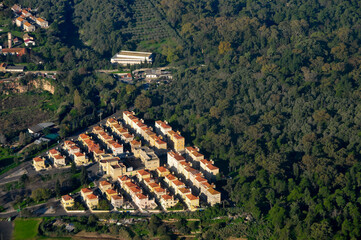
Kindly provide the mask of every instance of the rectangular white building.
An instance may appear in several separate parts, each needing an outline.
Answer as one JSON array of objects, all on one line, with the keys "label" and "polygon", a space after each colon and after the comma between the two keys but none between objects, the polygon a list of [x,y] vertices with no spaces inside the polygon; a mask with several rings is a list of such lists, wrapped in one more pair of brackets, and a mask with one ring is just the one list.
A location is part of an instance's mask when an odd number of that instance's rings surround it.
[{"label": "rectangular white building", "polygon": [[150,63],[152,63],[152,53],[148,52],[125,51],[123,50],[118,53],[114,55],[111,59],[111,63],[115,63],[123,65],[131,64],[130,65],[140,64],[145,62]]}]

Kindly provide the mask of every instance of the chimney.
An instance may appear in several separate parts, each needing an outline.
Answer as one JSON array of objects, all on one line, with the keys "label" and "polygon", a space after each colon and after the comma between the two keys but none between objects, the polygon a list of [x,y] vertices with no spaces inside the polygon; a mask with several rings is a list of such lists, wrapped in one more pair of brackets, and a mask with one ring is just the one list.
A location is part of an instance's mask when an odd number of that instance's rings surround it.
[{"label": "chimney", "polygon": [[8,48],[10,49],[12,46],[12,36],[11,32],[8,32]]}]

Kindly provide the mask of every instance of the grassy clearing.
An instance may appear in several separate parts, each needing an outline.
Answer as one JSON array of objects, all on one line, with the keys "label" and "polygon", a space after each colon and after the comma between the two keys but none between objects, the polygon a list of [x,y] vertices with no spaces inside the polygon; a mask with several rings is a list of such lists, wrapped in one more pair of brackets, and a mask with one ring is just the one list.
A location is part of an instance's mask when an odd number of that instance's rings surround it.
[{"label": "grassy clearing", "polygon": [[41,221],[41,219],[23,219],[19,218],[14,221],[15,226],[14,227],[13,239],[15,240],[32,239],[36,239],[36,237],[38,233],[38,227]]}]

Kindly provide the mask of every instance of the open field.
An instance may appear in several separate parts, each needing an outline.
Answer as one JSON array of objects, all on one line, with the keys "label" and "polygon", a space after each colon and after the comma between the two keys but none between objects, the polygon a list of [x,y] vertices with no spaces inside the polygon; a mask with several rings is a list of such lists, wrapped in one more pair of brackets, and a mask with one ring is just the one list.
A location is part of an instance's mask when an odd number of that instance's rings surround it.
[{"label": "open field", "polygon": [[14,221],[15,226],[14,227],[13,239],[15,240],[30,239],[36,239],[36,237],[38,233],[38,227],[41,221],[41,219],[21,219],[19,218]]}]

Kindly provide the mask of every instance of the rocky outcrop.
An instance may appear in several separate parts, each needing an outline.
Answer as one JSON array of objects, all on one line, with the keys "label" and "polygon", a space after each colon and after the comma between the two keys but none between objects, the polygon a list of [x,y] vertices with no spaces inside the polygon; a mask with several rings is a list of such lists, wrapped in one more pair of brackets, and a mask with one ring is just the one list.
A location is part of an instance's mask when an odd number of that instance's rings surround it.
[{"label": "rocky outcrop", "polygon": [[23,93],[34,90],[35,89],[39,89],[50,92],[52,94],[54,94],[55,90],[55,86],[48,81],[50,80],[44,79],[33,79],[28,82],[28,83],[24,85],[20,80],[9,81],[1,82],[0,85],[1,92],[4,94],[15,93]]}]

